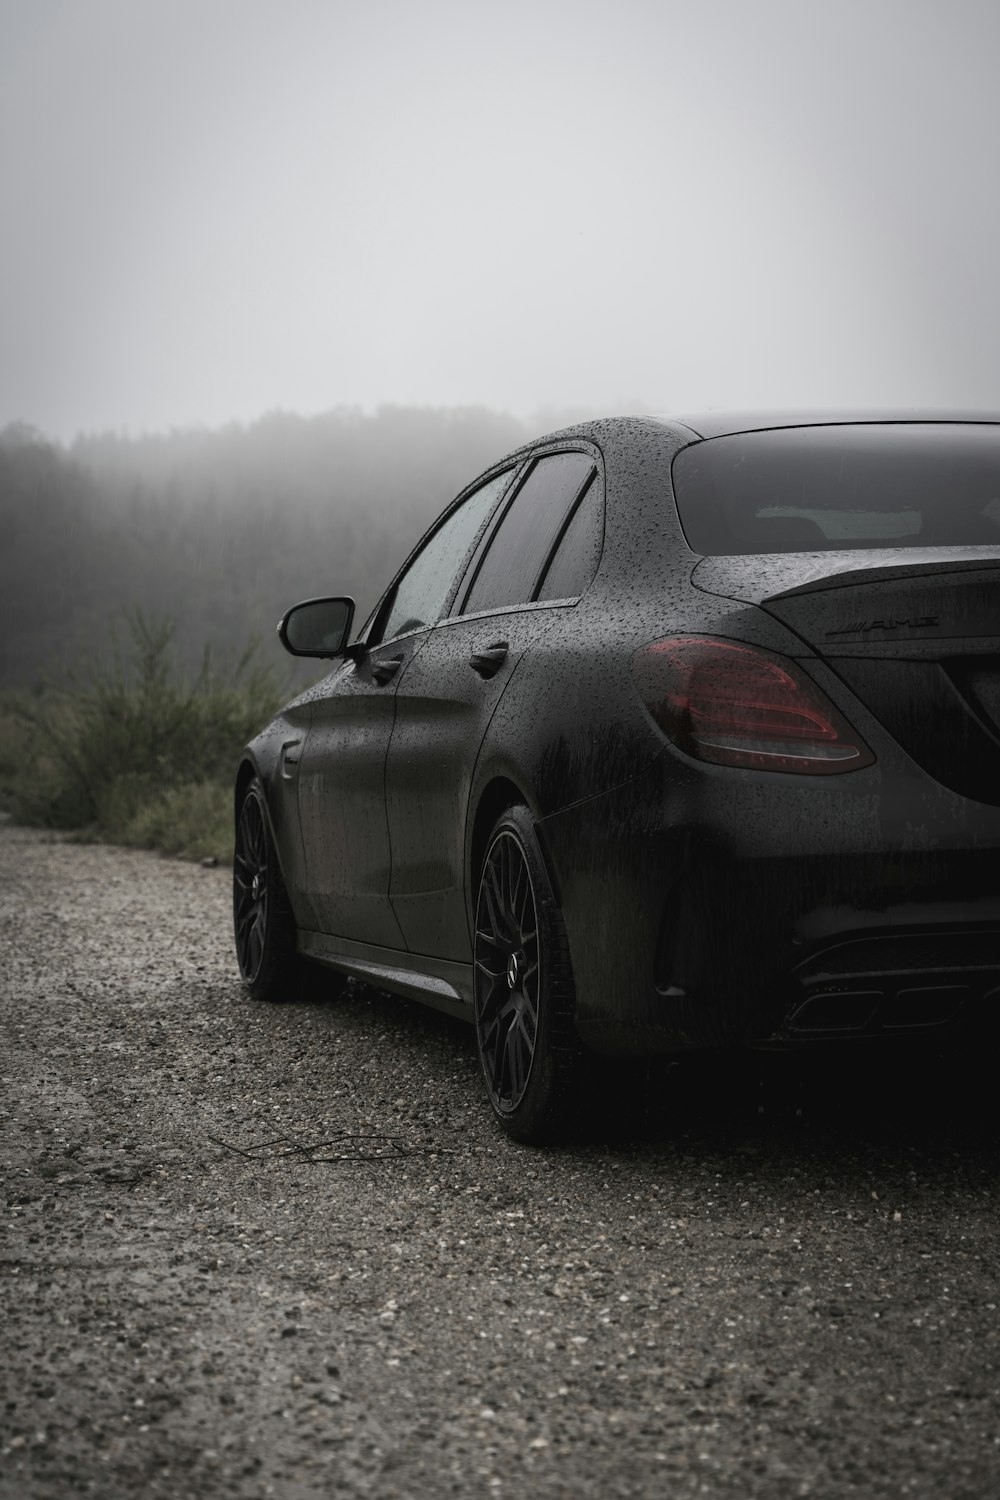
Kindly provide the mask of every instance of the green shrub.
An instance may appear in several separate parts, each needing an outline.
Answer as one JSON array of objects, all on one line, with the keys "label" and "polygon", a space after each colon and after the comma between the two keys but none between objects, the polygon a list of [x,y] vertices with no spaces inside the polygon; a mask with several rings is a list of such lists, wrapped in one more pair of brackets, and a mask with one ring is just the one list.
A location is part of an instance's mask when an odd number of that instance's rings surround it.
[{"label": "green shrub", "polygon": [[231,855],[231,784],[240,749],[272,716],[287,693],[274,671],[261,664],[254,646],[229,671],[215,665],[206,651],[200,671],[192,681],[177,673],[171,650],[173,624],[132,611],[125,616],[130,646],[124,651],[115,634],[106,661],[78,671],[65,686],[48,685],[44,691],[11,700],[0,727],[0,786],[9,809],[21,822],[76,831],[80,835],[195,857]]},{"label": "green shrub", "polygon": [[134,846],[160,849],[163,853],[189,858],[215,857],[227,862],[231,860],[233,844],[232,789],[231,779],[227,782],[202,781],[178,784],[130,804],[127,814],[108,821],[108,838],[114,842]]}]

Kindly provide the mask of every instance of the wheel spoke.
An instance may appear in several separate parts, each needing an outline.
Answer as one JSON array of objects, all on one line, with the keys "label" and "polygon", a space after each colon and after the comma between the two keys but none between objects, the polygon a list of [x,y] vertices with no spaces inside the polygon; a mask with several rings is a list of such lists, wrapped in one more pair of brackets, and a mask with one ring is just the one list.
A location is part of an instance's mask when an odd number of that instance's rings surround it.
[{"label": "wheel spoke", "polygon": [[[499,1021],[503,1039],[501,1049],[505,1056],[509,1058],[510,1041],[511,1035],[515,1028],[516,1022],[516,1016],[514,1012],[514,1006],[508,991],[508,998],[500,1009]],[[508,1065],[505,1069],[505,1075],[510,1083],[510,1070]]]},{"label": "wheel spoke", "polygon": [[521,1044],[522,1052],[528,1066],[533,1055],[535,1039],[535,1029],[533,1025],[529,1029],[525,1022],[525,1016],[523,1012],[518,1018],[517,1025]]},{"label": "wheel spoke", "polygon": [[502,846],[504,858],[505,890],[505,904],[507,917],[512,917],[515,911],[514,888],[520,862],[516,856],[520,852],[515,850],[512,840],[505,839]]},{"label": "wheel spoke", "polygon": [[523,1040],[519,1025],[515,1020],[508,1030],[505,1041],[506,1069],[509,1078],[511,1098],[516,1100],[523,1092],[526,1081],[527,1068],[525,1060]]},{"label": "wheel spoke", "polygon": [[499,868],[493,872],[495,877],[494,890],[496,903],[495,908],[494,930],[502,943],[508,945],[512,939],[516,929],[511,914],[508,889],[510,853],[502,845],[500,853]]},{"label": "wheel spoke", "polygon": [[481,889],[481,904],[485,909],[485,918],[491,941],[496,942],[499,928],[499,917],[500,901],[496,883],[496,873],[491,862],[486,869]]},{"label": "wheel spoke", "polygon": [[[530,887],[526,868],[521,861],[514,877],[510,907],[515,926],[519,932],[524,925],[523,920],[525,903],[530,897]],[[533,924],[534,916],[533,911],[531,918]]]},{"label": "wheel spoke", "polygon": [[504,997],[507,991],[504,976],[499,974],[491,976],[482,999],[481,1016],[483,1021],[494,1025],[499,1023]]},{"label": "wheel spoke", "polygon": [[[494,934],[478,928],[475,935],[475,943],[474,952],[478,955],[487,951],[493,955],[500,955],[500,967],[503,968],[505,961],[502,956],[505,950],[504,946]],[[488,967],[484,958],[481,962],[484,968]],[[476,962],[480,962],[478,956]]]}]

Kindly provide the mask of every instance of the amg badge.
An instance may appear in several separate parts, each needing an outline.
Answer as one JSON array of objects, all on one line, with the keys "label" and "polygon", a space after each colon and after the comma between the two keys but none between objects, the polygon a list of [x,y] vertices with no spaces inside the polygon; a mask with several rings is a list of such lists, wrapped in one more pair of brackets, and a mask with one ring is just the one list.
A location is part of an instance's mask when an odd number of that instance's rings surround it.
[{"label": "amg badge", "polygon": [[924,616],[926,617],[899,619],[891,618],[882,618],[870,621],[860,620],[839,629],[825,632],[828,637],[849,634],[864,633],[875,630],[889,631],[903,629],[915,629],[936,627],[939,623],[939,616]]}]

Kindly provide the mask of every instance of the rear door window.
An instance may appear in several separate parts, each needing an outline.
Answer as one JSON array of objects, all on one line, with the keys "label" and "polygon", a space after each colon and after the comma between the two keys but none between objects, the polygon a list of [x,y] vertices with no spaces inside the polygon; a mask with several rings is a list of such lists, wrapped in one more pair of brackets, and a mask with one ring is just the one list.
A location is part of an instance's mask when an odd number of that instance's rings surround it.
[{"label": "rear door window", "polygon": [[603,500],[601,487],[597,481],[596,471],[592,471],[587,487],[577,502],[546,571],[537,594],[537,599],[548,600],[576,598],[583,593],[592,581],[600,559],[603,540]]},{"label": "rear door window", "polygon": [[533,601],[574,507],[594,475],[594,460],[587,455],[573,452],[545,455],[536,461],[510,501],[494,533],[475,564],[472,582],[459,606],[462,613],[477,613]]},{"label": "rear door window", "polygon": [[478,533],[510,481],[513,470],[506,470],[469,495],[434,531],[397,583],[368,641],[371,645],[423,626],[432,625],[440,618],[459,570],[466,560]]}]

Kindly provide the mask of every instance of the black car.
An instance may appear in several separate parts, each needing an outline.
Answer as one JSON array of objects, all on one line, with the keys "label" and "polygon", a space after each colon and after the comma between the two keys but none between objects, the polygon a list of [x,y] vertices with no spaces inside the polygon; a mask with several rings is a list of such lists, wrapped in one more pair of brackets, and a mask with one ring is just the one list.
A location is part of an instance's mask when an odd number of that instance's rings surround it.
[{"label": "black car", "polygon": [[330,674],[287,706],[245,750],[236,783],[235,925],[240,971],[253,996],[292,995],[303,959],[419,999],[474,1021],[488,1096],[498,1120],[517,1139],[540,1139],[568,1114],[577,1084],[599,1058],[705,1047],[948,1033],[984,1022],[1000,1007],[1000,418],[852,415],[797,418],[719,415],[594,421],[537,441],[504,459],[466,488],[411,554],[356,637],[351,599],[311,600],[287,612],[278,632],[292,654],[330,659]]}]

